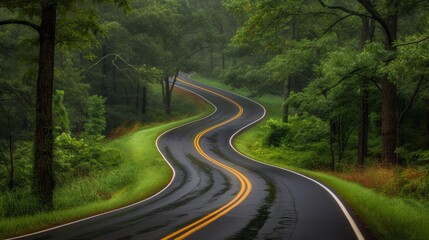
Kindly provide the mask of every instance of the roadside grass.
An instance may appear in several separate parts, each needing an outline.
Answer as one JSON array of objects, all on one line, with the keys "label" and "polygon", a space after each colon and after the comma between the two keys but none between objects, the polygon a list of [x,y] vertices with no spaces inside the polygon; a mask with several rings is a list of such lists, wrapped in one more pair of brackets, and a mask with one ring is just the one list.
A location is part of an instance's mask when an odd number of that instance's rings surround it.
[{"label": "roadside grass", "polygon": [[[213,111],[212,107],[199,98],[187,98],[187,104],[179,103],[187,108],[192,105],[192,111],[198,110],[199,114],[190,113],[193,117],[182,115],[182,119],[168,123],[153,123],[127,134],[121,136],[107,143],[109,147],[119,149],[124,162],[118,167],[110,171],[103,171],[91,177],[82,177],[75,181],[62,185],[55,190],[54,197],[54,210],[49,212],[41,212],[19,217],[0,217],[0,239],[16,236],[63,224],[94,215],[129,205],[147,198],[157,193],[171,181],[172,171],[156,149],[155,142],[158,136],[167,130],[204,117]],[[21,198],[17,202],[12,199],[1,198],[15,206],[0,205],[4,207],[12,207],[19,208],[24,206],[29,209],[35,208],[33,199],[30,193],[23,193]],[[16,197],[13,193],[10,197]]]},{"label": "roadside grass", "polygon": [[[313,178],[325,184],[331,188],[341,196],[353,210],[368,226],[370,230],[380,239],[429,239],[429,205],[412,200],[396,197],[390,197],[372,189],[366,188],[359,184],[341,179],[338,177],[346,177],[341,175],[334,176],[330,174],[321,172],[299,169],[288,164],[294,160],[286,162],[281,157],[284,153],[276,151],[270,148],[264,148],[260,142],[264,133],[260,126],[264,125],[268,118],[281,118],[280,111],[282,101],[280,97],[268,96],[263,96],[255,100],[263,105],[267,110],[267,118],[254,127],[247,130],[240,134],[234,141],[234,145],[239,151],[252,158],[263,162],[298,172]],[[192,76],[194,79],[210,85],[235,92],[245,96],[249,96],[250,92],[242,89],[235,90],[219,81],[208,79],[196,74]],[[366,173],[367,178],[373,177],[376,178],[373,174],[383,174],[384,172],[380,170],[382,172],[370,171]],[[356,180],[352,178],[347,178],[350,180]],[[350,172],[347,176],[351,176]]]}]

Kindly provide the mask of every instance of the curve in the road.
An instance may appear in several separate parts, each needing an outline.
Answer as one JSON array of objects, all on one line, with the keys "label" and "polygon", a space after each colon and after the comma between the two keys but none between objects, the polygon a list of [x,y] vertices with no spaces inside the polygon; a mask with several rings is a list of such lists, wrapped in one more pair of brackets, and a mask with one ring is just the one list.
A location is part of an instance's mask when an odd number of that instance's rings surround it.
[{"label": "curve in the road", "polygon": [[241,188],[239,192],[233,199],[223,206],[211,213],[175,232],[163,238],[163,240],[172,239],[183,239],[214,221],[229,212],[245,200],[248,196],[251,190],[252,185],[248,178],[244,174],[237,170],[216,160],[205,153],[200,144],[200,141],[203,136],[213,130],[225,125],[232,121],[238,119],[242,114],[244,110],[242,106],[233,100],[225,96],[215,92],[190,83],[189,83],[179,78],[177,79],[184,84],[188,85],[193,87],[210,93],[225,99],[230,102],[234,104],[238,109],[237,114],[230,118],[220,123],[206,129],[197,134],[194,140],[194,145],[198,153],[207,160],[211,162],[232,173],[239,181],[241,185]]},{"label": "curve in the road", "polygon": [[[354,217],[359,227],[352,226],[353,218],[347,210],[345,205],[327,188],[314,180],[288,170],[266,165],[244,156],[235,150],[231,142],[236,134],[258,121],[265,115],[265,110],[260,104],[231,92],[217,89],[194,81],[187,76],[180,75],[185,81],[178,82],[177,86],[199,95],[215,107],[215,111],[202,121],[196,121],[168,131],[157,139],[157,148],[174,171],[174,176],[168,187],[150,199],[130,206],[34,234],[28,235],[25,239],[141,239],[183,238],[213,240],[226,239],[363,239],[358,228],[365,230],[363,223]],[[372,238],[366,230],[365,238]]]}]

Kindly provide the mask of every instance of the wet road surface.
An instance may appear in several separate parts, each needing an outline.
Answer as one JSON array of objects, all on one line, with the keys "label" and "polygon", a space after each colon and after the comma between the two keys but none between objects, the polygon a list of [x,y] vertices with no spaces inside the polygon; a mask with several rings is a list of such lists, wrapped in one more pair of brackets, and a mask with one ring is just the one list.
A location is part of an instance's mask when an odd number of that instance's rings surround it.
[{"label": "wet road surface", "polygon": [[264,108],[255,102],[232,93],[206,86],[192,80],[183,74],[176,86],[192,91],[203,97],[216,107],[216,111],[210,116],[204,119],[172,130],[162,135],[158,140],[158,148],[174,169],[174,178],[169,187],[151,199],[121,210],[26,237],[25,239],[174,239],[301,239],[370,239],[360,221],[354,217],[352,213],[324,187],[312,180],[295,173],[256,162],[236,152],[230,144],[231,139],[236,132],[260,120],[265,114]]}]

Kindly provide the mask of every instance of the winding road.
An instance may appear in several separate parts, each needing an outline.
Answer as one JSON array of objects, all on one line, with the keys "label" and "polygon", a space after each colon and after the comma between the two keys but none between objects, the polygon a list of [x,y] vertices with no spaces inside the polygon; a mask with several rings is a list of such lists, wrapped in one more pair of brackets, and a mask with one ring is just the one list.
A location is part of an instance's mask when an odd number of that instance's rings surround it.
[{"label": "winding road", "polygon": [[193,92],[208,100],[216,109],[214,113],[203,119],[172,130],[163,134],[157,141],[158,148],[166,160],[174,170],[174,177],[168,186],[161,192],[149,199],[125,208],[23,237],[25,239],[205,239],[370,239],[361,222],[353,216],[346,205],[330,190],[316,181],[291,171],[270,166],[252,160],[238,153],[231,144],[231,140],[238,132],[262,119],[265,114],[265,108],[253,101],[230,92],[203,85],[182,74],[177,86]]}]

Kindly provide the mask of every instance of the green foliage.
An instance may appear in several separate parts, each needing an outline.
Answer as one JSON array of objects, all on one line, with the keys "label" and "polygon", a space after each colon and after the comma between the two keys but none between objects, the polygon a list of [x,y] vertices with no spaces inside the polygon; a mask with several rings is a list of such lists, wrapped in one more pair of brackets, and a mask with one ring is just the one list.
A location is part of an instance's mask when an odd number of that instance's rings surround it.
[{"label": "green foliage", "polygon": [[0,195],[0,218],[8,218],[16,216],[23,216],[27,215],[36,214],[40,208],[37,200],[29,189],[17,191],[11,192],[5,192]]},{"label": "green foliage", "polygon": [[106,99],[100,96],[95,95],[88,98],[87,103],[86,113],[87,115],[86,121],[84,125],[84,134],[91,136],[94,135],[101,135],[105,129],[106,125],[105,114],[105,103]]},{"label": "green foliage", "polygon": [[[131,204],[151,196],[167,185],[172,175],[171,169],[162,158],[153,143],[159,135],[169,129],[201,118],[209,114],[212,110],[209,105],[202,101],[198,103],[205,106],[197,116],[166,124],[161,124],[142,129],[107,143],[101,143],[105,148],[120,152],[121,164],[112,168],[103,168],[103,170],[94,172],[90,175],[61,183],[54,193],[54,201],[55,211],[27,215],[35,212],[34,201],[31,194],[25,194],[24,192],[5,194],[0,194],[0,230],[0,238],[5,238],[39,230],[47,228],[60,222],[66,222],[87,217],[98,213],[107,211]],[[89,142],[71,138],[64,133],[62,141],[70,145],[80,146],[85,143],[94,144],[93,140]],[[65,149],[59,150],[66,158],[72,154]],[[7,211],[13,205],[10,209],[16,209],[13,211]],[[4,218],[6,215],[11,217]],[[140,146],[148,146],[143,148]]]},{"label": "green foliage", "polygon": [[[32,143],[28,141],[21,141],[23,140],[15,142],[14,151],[14,188],[21,190],[27,191],[31,185],[32,174],[32,168],[33,150]],[[8,183],[5,177],[0,183],[0,193],[6,193],[8,188]],[[7,171],[11,168],[4,166],[5,162],[2,160],[0,163],[1,169],[0,167],[0,172],[1,176],[7,176]],[[4,141],[0,141],[0,145],[2,148],[7,145]],[[1,150],[5,153],[4,149]]]},{"label": "green foliage", "polygon": [[89,176],[91,173],[114,168],[120,165],[123,161],[118,150],[106,147],[101,136],[93,136],[82,139],[76,139],[66,133],[63,133],[57,137],[55,143],[55,155],[54,170],[57,175],[57,179],[61,182],[66,182],[68,176]]},{"label": "green foliage", "polygon": [[56,90],[53,97],[53,110],[54,128],[54,135],[58,135],[62,133],[70,133],[70,124],[67,110],[63,103],[64,99],[64,91],[60,90]]},{"label": "green foliage", "polygon": [[264,132],[264,143],[261,147],[261,151],[263,151],[264,145],[270,147],[268,151],[277,152],[278,158],[292,165],[309,168],[322,168],[328,166],[329,152],[329,147],[326,136],[329,134],[327,124],[320,119],[307,113],[302,116],[295,115],[290,117],[289,123],[283,123],[283,121],[271,119],[267,121],[265,126],[263,126]]}]

